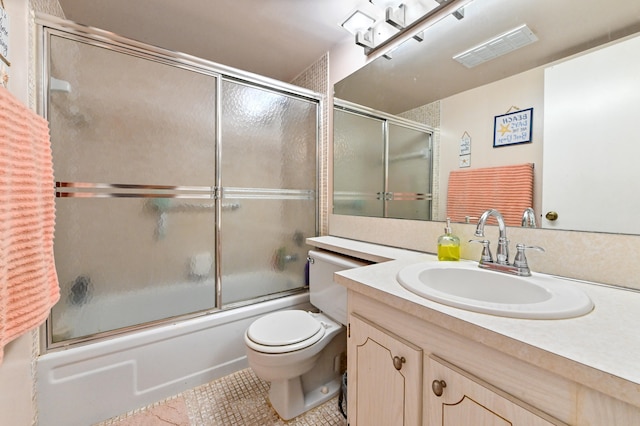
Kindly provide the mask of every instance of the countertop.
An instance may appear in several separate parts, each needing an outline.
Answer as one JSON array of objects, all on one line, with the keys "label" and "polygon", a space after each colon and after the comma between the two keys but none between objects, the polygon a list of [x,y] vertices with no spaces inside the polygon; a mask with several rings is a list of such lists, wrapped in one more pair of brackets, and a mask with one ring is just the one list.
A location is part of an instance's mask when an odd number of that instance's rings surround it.
[{"label": "countertop", "polygon": [[576,318],[557,320],[532,320],[508,318],[472,312],[447,306],[418,296],[403,288],[396,280],[396,274],[404,267],[413,263],[437,261],[437,257],[433,255],[335,237],[318,237],[307,239],[309,245],[380,263],[336,273],[335,280],[341,285],[419,318],[448,329],[461,335],[571,380],[640,407],[640,292],[575,280],[566,279],[567,283],[583,290],[593,301],[595,308],[589,314]]},{"label": "countertop", "polygon": [[307,238],[307,243],[316,247],[353,257],[377,263],[385,262],[398,259],[420,255],[424,253],[394,247],[375,244],[338,237],[328,236]]}]

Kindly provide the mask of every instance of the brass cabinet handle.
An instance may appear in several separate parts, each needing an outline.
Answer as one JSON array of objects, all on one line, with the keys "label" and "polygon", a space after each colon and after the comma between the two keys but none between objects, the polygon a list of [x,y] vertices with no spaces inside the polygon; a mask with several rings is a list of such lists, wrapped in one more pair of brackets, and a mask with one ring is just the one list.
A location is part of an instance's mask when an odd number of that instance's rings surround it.
[{"label": "brass cabinet handle", "polygon": [[554,211],[550,211],[546,213],[545,218],[550,221],[554,221],[558,219],[558,213]]},{"label": "brass cabinet handle", "polygon": [[405,357],[401,357],[395,356],[393,358],[393,364],[396,370],[401,370],[402,366],[406,361]]},{"label": "brass cabinet handle", "polygon": [[446,387],[446,382],[443,380],[434,380],[432,383],[432,389],[435,395],[438,397],[442,396],[444,388]]}]

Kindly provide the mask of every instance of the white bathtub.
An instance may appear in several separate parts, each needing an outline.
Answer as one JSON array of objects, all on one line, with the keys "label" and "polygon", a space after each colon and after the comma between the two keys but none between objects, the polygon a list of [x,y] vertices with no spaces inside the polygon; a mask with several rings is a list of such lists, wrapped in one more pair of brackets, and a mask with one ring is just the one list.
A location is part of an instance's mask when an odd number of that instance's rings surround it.
[{"label": "white bathtub", "polygon": [[[86,426],[149,404],[247,367],[243,334],[248,325],[257,317],[273,311],[285,309],[312,309],[307,292],[251,305],[144,330],[65,350],[45,354],[38,358],[36,372],[39,425]],[[165,303],[175,303],[174,299]]]}]

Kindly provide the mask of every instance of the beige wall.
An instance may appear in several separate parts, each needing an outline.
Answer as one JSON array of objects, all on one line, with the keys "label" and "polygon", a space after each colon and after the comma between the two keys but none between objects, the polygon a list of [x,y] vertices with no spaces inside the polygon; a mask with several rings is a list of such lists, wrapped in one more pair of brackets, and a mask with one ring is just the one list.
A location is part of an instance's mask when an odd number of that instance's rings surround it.
[{"label": "beige wall", "polygon": [[[543,130],[543,118],[544,68],[537,68],[532,70],[441,100],[440,142],[439,157],[439,194],[447,194],[449,172],[459,169],[459,146],[460,140],[465,132],[471,136],[471,168],[478,168],[529,163],[534,163],[534,210],[540,213],[541,201]],[[533,108],[533,122],[532,143],[521,144],[496,148],[493,147],[493,117],[507,113],[513,107],[520,109]],[[446,198],[440,204],[436,219],[446,220]]]}]

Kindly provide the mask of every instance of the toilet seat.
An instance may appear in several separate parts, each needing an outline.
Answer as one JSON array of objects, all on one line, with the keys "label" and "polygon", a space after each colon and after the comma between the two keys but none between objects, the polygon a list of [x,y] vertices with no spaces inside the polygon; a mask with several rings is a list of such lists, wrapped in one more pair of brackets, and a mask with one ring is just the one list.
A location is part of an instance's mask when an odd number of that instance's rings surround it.
[{"label": "toilet seat", "polygon": [[308,312],[300,310],[287,310],[272,313],[264,316],[253,322],[247,330],[245,340],[248,346],[259,352],[276,354],[296,351],[310,346],[319,341],[325,335],[325,327]]}]

